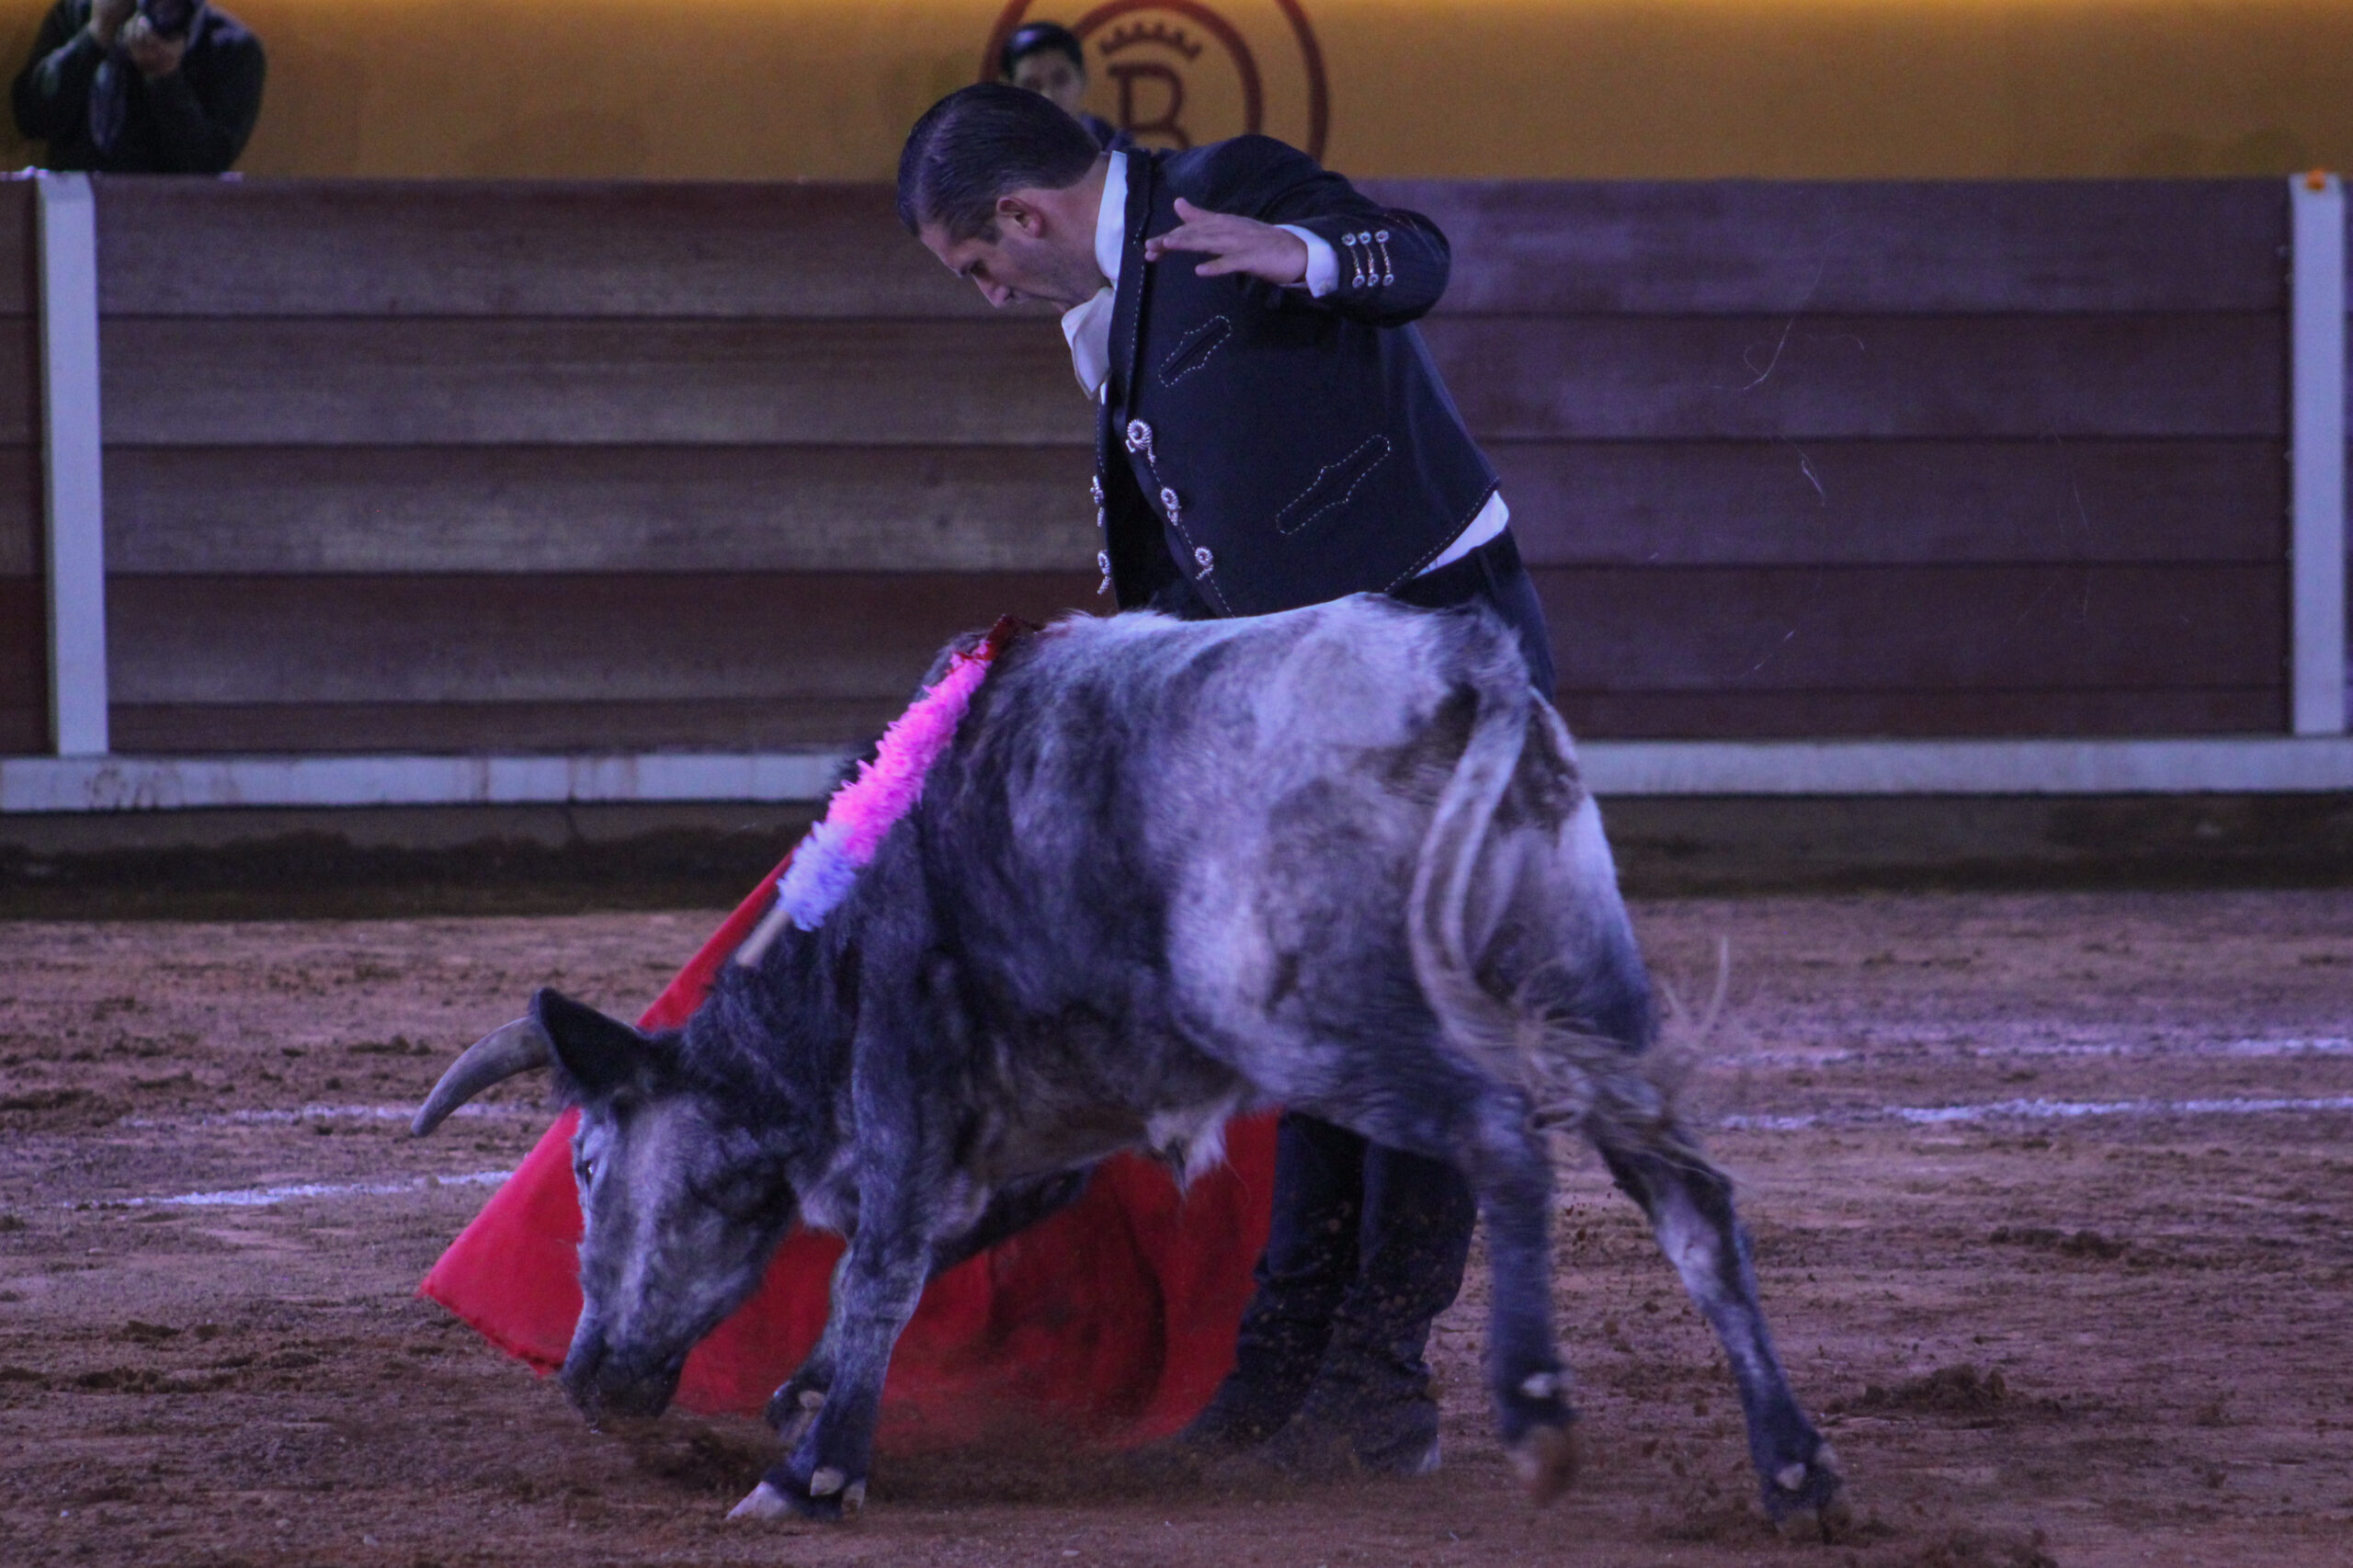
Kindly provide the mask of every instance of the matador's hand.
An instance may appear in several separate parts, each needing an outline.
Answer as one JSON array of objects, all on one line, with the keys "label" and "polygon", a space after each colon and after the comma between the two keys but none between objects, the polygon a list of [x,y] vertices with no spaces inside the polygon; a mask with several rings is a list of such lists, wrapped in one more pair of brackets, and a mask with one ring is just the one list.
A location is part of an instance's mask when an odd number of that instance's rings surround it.
[{"label": "matador's hand", "polygon": [[111,50],[123,28],[131,21],[136,12],[137,0],[94,0],[91,16],[87,25],[88,33],[101,49]]},{"label": "matador's hand", "polygon": [[1233,215],[1211,213],[1178,197],[1176,206],[1179,225],[1144,243],[1145,260],[1156,263],[1171,251],[1206,254],[1211,258],[1196,267],[1197,276],[1248,275],[1282,287],[1302,281],[1309,263],[1308,247],[1298,236],[1273,225]]}]

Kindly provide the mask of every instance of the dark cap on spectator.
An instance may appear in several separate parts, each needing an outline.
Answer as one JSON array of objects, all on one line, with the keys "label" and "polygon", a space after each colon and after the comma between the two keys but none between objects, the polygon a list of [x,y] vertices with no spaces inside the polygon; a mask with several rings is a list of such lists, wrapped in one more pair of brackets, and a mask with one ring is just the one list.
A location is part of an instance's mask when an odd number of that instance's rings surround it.
[{"label": "dark cap on spectator", "polygon": [[1062,53],[1083,71],[1085,62],[1081,42],[1067,28],[1052,21],[1034,21],[1023,25],[1010,35],[999,53],[1000,76],[1010,79],[1018,62],[1029,55],[1050,50]]}]

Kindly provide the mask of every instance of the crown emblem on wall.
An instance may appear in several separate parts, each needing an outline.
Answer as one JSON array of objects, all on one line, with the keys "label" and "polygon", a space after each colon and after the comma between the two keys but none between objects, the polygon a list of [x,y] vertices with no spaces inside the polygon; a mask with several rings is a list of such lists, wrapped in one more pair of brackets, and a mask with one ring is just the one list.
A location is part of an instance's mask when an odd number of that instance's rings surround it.
[{"label": "crown emblem on wall", "polygon": [[1101,52],[1108,56],[1141,44],[1158,44],[1180,53],[1188,61],[1198,60],[1204,47],[1190,38],[1180,27],[1163,21],[1141,21],[1110,30],[1100,46]]}]

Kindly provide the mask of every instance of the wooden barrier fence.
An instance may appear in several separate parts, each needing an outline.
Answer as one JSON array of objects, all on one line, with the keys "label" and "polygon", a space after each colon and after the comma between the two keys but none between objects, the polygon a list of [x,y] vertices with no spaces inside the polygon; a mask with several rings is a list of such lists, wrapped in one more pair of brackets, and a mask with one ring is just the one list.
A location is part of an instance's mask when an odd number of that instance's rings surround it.
[{"label": "wooden barrier fence", "polygon": [[33,227],[34,187],[30,182],[0,183],[0,755],[40,753],[51,746],[48,642],[42,547],[44,517],[40,452],[40,340]]},{"label": "wooden barrier fence", "polygon": [[[1050,317],[990,312],[896,227],[885,189],[869,186],[278,183],[120,178],[96,182],[112,748],[165,754],[762,751],[853,743],[894,711],[939,641],[1001,614],[1095,608],[1089,417]],[[2290,711],[2288,192],[2282,181],[2040,184],[1389,184],[1383,197],[1435,216],[1455,245],[1453,286],[1424,329],[1470,424],[1494,457],[1554,629],[1564,713],[1593,738],[2283,735]],[[38,359],[28,186],[0,190],[0,754],[45,749]]]}]

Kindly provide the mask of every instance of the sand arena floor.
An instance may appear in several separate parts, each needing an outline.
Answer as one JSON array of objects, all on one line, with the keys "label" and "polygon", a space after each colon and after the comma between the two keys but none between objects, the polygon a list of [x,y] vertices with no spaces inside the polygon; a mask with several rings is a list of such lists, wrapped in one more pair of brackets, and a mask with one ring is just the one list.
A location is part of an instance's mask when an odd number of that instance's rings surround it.
[{"label": "sand arena floor", "polygon": [[1860,1525],[1841,1546],[1786,1547],[1756,1523],[1734,1402],[1717,1352],[1629,1206],[1583,1161],[1563,1172],[1556,1297],[1585,1414],[1586,1475],[1567,1501],[1537,1514],[1514,1493],[1477,1395],[1480,1276],[1438,1331],[1448,1460],[1420,1482],[1142,1489],[1118,1465],[1043,1451],[882,1460],[864,1520],[831,1531],[730,1526],[721,1517],[767,1460],[760,1427],[675,1415],[633,1437],[591,1434],[547,1384],[412,1294],[418,1277],[545,1123],[532,1089],[515,1085],[430,1142],[410,1142],[404,1118],[451,1053],[547,983],[632,1014],[716,921],[715,912],[361,922],[0,924],[0,1563],[434,1563],[1347,1564],[1855,1562],[1862,1564],[2345,1563],[2353,1542],[2353,892],[1813,897],[1649,903],[1636,911],[1656,968],[1688,992],[1706,989],[1720,936],[1733,954],[1729,1006],[1690,1088],[1718,1156],[1741,1177],[1768,1304],[1798,1386],[1845,1456]]}]

